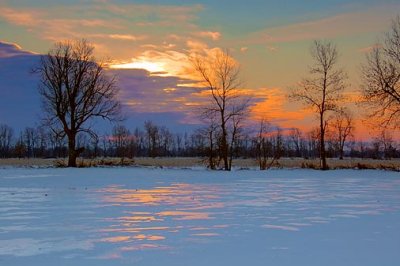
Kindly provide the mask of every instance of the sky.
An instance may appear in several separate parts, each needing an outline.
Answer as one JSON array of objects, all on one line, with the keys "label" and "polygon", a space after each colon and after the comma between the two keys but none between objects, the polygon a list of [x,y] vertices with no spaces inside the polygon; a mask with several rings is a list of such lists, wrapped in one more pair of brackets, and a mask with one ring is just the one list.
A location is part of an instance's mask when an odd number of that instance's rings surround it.
[{"label": "sky", "polygon": [[[315,116],[299,104],[287,101],[286,95],[302,78],[307,76],[308,66],[312,63],[309,51],[313,40],[329,40],[336,44],[340,54],[339,65],[347,71],[349,78],[346,93],[347,104],[357,117],[358,136],[368,137],[369,129],[363,125],[363,112],[353,104],[357,97],[360,83],[360,67],[366,55],[390,27],[390,21],[400,12],[400,1],[345,1],[341,0],[309,1],[283,0],[279,1],[259,0],[237,1],[233,0],[207,1],[170,1],[84,0],[56,1],[0,0],[0,64],[0,80],[0,95],[5,99],[17,99],[18,84],[14,84],[12,69],[7,66],[14,66],[15,74],[27,69],[35,56],[46,53],[56,41],[85,38],[95,46],[96,57],[110,63],[110,72],[117,75],[121,93],[120,97],[131,119],[141,122],[149,118],[161,123],[184,126],[198,123],[196,116],[196,106],[205,101],[201,88],[196,87],[188,56],[193,53],[227,48],[241,66],[241,74],[244,88],[255,99],[250,118],[254,120],[264,117],[285,128],[296,127],[308,130],[315,124]],[[32,86],[34,78],[27,74],[21,74],[25,79],[23,86]]]}]

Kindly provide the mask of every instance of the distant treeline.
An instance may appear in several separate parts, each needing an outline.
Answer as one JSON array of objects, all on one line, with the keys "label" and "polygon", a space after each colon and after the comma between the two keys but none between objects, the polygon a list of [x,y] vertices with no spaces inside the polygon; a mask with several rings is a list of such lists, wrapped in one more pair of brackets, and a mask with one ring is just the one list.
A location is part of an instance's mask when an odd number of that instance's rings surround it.
[{"label": "distant treeline", "polygon": [[[115,125],[111,132],[100,136],[90,136],[83,134],[78,136],[77,140],[80,147],[85,147],[80,156],[85,158],[104,157],[125,157],[129,158],[140,157],[210,157],[217,166],[220,159],[219,152],[218,132],[210,139],[210,132],[205,129],[199,129],[189,133],[174,133],[166,127],[157,125],[151,121],[147,121],[142,128],[136,128],[132,131],[123,125]],[[244,129],[236,137],[232,146],[232,158],[254,158],[263,161],[266,165],[268,160],[278,159],[282,157],[301,157],[307,159],[319,158],[320,148],[318,130],[313,130],[309,132],[303,132],[298,129],[283,130],[278,127],[270,126],[268,130],[264,130],[261,135],[256,129]],[[68,156],[67,138],[60,137],[43,127],[32,128],[28,127],[16,134],[12,128],[4,124],[0,124],[0,158],[63,158]],[[335,139],[335,135],[331,134],[327,141],[327,157],[332,158],[349,157],[383,159],[400,158],[400,145],[383,131],[379,136],[368,142],[349,140],[341,151],[340,141]]]}]

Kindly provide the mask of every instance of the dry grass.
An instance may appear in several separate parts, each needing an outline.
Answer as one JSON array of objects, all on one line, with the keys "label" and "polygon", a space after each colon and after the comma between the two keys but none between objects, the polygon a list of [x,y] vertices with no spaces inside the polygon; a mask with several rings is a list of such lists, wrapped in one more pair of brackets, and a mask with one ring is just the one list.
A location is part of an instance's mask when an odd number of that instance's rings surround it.
[{"label": "dry grass", "polygon": [[[148,167],[175,168],[205,167],[203,158],[190,157],[190,158],[175,157],[171,158],[167,157],[161,158],[155,158],[139,157],[134,159],[108,158],[86,159],[78,159],[77,163],[79,167],[112,166],[141,166]],[[346,159],[342,160],[334,159],[328,159],[328,164],[331,169],[380,169],[400,171],[400,159],[386,160],[358,159]],[[65,167],[67,163],[67,159],[12,159],[0,159],[0,167],[14,166],[21,167]],[[282,158],[273,165],[274,168],[304,168],[319,169],[319,159],[312,159],[308,160],[300,158]],[[245,168],[257,168],[258,164],[256,160],[252,159],[238,159],[233,162],[234,167]]]},{"label": "dry grass", "polygon": [[0,166],[2,167],[7,166],[26,167],[31,167],[35,166],[42,167],[50,167],[54,166],[55,159],[43,159],[37,158],[31,159],[21,158],[23,159],[13,158],[9,158],[3,159],[4,158],[0,159]]}]

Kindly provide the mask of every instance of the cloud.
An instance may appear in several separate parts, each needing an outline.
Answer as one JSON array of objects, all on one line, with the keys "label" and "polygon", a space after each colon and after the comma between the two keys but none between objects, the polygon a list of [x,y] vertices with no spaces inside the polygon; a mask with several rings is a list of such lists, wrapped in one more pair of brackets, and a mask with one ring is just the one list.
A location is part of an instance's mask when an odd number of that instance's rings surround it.
[{"label": "cloud", "polygon": [[0,41],[0,58],[5,58],[17,56],[34,55],[35,53],[27,51],[22,50],[22,49],[18,44],[5,42],[4,41]]},{"label": "cloud", "polygon": [[263,117],[275,123],[279,123],[286,126],[290,126],[293,121],[300,120],[307,116],[308,112],[304,111],[289,111],[286,105],[287,101],[287,97],[285,92],[280,88],[260,88],[256,89],[249,90],[249,94],[253,95],[256,100],[254,105],[251,108],[252,119],[257,120],[261,120]]},{"label": "cloud", "polygon": [[220,39],[221,35],[222,36],[220,32],[214,31],[200,31],[202,32],[198,32],[194,34],[196,36],[209,38],[215,41]]},{"label": "cloud", "polygon": [[37,20],[36,19],[40,14],[39,12],[35,11],[25,11],[13,9],[12,8],[0,7],[0,16],[10,23],[17,25],[26,26],[33,26],[37,24]]},{"label": "cloud", "polygon": [[147,36],[143,35],[124,34],[93,34],[88,36],[91,38],[102,38],[127,41],[134,41],[143,40],[147,38]]},{"label": "cloud", "polygon": [[375,44],[370,46],[364,47],[359,49],[358,51],[362,53],[369,53],[375,49],[375,48],[379,48],[383,46],[380,44]]},{"label": "cloud", "polygon": [[268,45],[267,46],[267,50],[273,52],[277,52],[279,50],[276,46]]},{"label": "cloud", "polygon": [[[181,27],[191,27],[189,22],[195,18],[197,13],[203,8],[199,5],[185,6],[141,5],[135,4],[118,5],[110,4],[88,3],[77,6],[72,5],[43,8],[18,8],[0,7],[0,17],[11,24],[25,27],[32,30],[46,39],[63,39],[78,36],[85,36],[87,33],[98,34],[107,30],[122,29],[127,32],[136,25],[141,22],[147,22],[157,27],[161,25],[165,26],[178,25]],[[107,34],[103,33],[103,35],[116,39],[124,40],[129,39],[137,39],[135,34],[124,33],[118,34],[111,33]],[[144,25],[149,26],[147,23]]]},{"label": "cloud", "polygon": [[[175,52],[184,53],[188,46],[208,47],[207,42],[212,42],[221,38],[221,33],[204,29],[195,23],[199,12],[203,10],[203,5],[163,5],[141,4],[115,4],[109,1],[99,2],[91,1],[79,4],[61,5],[53,5],[49,7],[0,7],[0,20],[25,30],[33,37],[50,42],[56,42],[61,40],[86,38],[96,46],[96,54],[102,57],[109,57],[121,61],[140,56],[152,49],[167,53]],[[154,48],[147,47],[150,43]],[[136,46],[131,46],[134,41]]]},{"label": "cloud", "polygon": [[116,69],[144,69],[150,72],[154,75],[163,76],[178,76],[184,78],[191,78],[190,71],[191,67],[187,53],[173,50],[159,51],[156,49],[159,47],[150,47],[150,49],[144,51],[128,60],[122,61],[118,61],[111,63],[110,67]]},{"label": "cloud", "polygon": [[[187,85],[194,81],[175,77],[152,76],[148,71],[136,69],[110,69],[105,73],[117,76],[117,84],[120,89],[119,99],[122,103],[124,112],[127,116],[127,126],[141,126],[145,120],[151,119],[160,124],[171,126],[174,131],[184,123],[196,123],[196,119],[191,119],[194,115],[190,103],[203,101],[198,94],[204,89],[191,87]],[[29,72],[39,61],[39,56],[23,50],[18,44],[0,42],[0,91],[0,123],[6,123],[18,131],[27,126],[33,126],[40,121],[40,101],[36,86],[39,82],[39,77]],[[102,123],[99,131],[104,131]]]},{"label": "cloud", "polygon": [[332,38],[347,36],[351,36],[357,34],[373,32],[380,32],[382,28],[386,28],[389,24],[391,18],[395,17],[400,7],[399,3],[395,4],[381,5],[359,11],[338,14],[333,16],[327,17],[320,19],[301,22],[277,27],[272,27],[256,32],[252,33],[246,41],[253,44],[274,43],[283,43],[317,39]]},{"label": "cloud", "polygon": [[120,95],[121,101],[135,112],[157,113],[174,111],[176,112],[189,113],[192,111],[187,108],[187,103],[194,102],[202,102],[199,98],[199,94],[204,89],[195,87],[191,87],[183,85],[194,81],[171,76],[155,76],[146,70],[136,69],[111,69],[107,72],[117,76],[117,85],[121,88]]},{"label": "cloud", "polygon": [[192,40],[188,40],[186,43],[187,47],[192,50],[197,51],[202,51],[208,48],[208,45],[205,43],[200,41]]},{"label": "cloud", "polygon": [[[120,89],[119,97],[128,120],[127,125],[140,126],[146,120],[151,119],[160,124],[165,124],[168,119],[168,124],[174,127],[184,124],[188,125],[201,124],[198,115],[200,107],[210,104],[209,91],[203,87],[199,87],[199,83],[195,80],[177,75],[163,75],[159,73],[152,73],[143,69],[108,69],[106,73],[117,76],[117,84]],[[37,92],[33,85],[38,83],[37,77],[29,74],[29,70],[38,62],[39,57],[24,50],[16,44],[0,43],[0,55],[6,55],[0,57],[0,77],[2,81],[2,87],[0,91],[0,122],[5,122],[16,128],[21,128],[28,125],[34,121],[38,121],[40,106]],[[302,118],[303,114],[297,111],[289,112],[285,104],[285,96],[282,90],[278,88],[261,88],[257,89],[245,88],[240,91],[245,95],[252,96],[252,106],[250,119],[258,119],[265,116],[275,122],[279,122],[285,125],[291,125],[294,120]],[[152,51],[145,54],[149,58],[153,58],[152,62],[170,57],[170,61],[164,61],[168,64],[174,64],[174,60],[183,61],[178,57],[186,55],[171,51],[165,52]],[[14,114],[11,120],[1,114],[10,114]],[[215,52],[215,49],[207,49],[208,53]],[[17,107],[21,105],[26,106],[22,109]],[[20,105],[14,103],[18,101]],[[19,79],[15,80],[16,75]],[[18,121],[14,121],[16,117]]]}]

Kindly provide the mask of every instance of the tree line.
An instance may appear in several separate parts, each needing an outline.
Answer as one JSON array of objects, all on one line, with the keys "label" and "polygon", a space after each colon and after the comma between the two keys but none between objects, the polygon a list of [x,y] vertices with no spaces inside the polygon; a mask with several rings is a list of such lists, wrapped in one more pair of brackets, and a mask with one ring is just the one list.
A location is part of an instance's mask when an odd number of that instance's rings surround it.
[{"label": "tree line", "polygon": [[[79,155],[84,158],[109,157],[202,157],[209,168],[215,169],[224,168],[223,159],[218,156],[222,147],[217,138],[211,139],[206,128],[201,128],[189,133],[175,133],[166,127],[158,125],[151,121],[146,121],[142,127],[136,127],[132,131],[122,124],[115,125],[110,132],[102,134],[96,134],[96,139],[84,134],[78,135],[76,143],[85,150]],[[318,128],[305,132],[297,128],[282,129],[266,121],[260,121],[259,125],[248,126],[235,140],[235,147],[232,151],[232,158],[252,158],[258,161],[261,169],[267,169],[274,161],[283,157],[288,158],[295,158],[314,159],[320,157],[320,140]],[[63,158],[68,156],[68,140],[66,136],[60,136],[40,126],[35,128],[27,127],[17,134],[12,128],[4,124],[0,124],[0,154],[2,158]],[[327,145],[326,154],[328,158],[334,158],[343,159],[344,157],[382,159],[400,158],[400,147],[388,130],[384,130],[371,141],[367,142],[355,140],[351,133],[344,142],[341,136],[342,128],[334,127],[328,130],[326,139]],[[211,148],[215,154],[211,163],[209,159]]]}]

